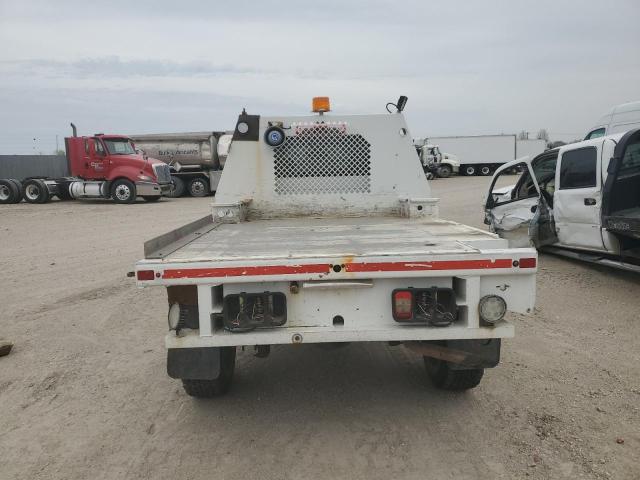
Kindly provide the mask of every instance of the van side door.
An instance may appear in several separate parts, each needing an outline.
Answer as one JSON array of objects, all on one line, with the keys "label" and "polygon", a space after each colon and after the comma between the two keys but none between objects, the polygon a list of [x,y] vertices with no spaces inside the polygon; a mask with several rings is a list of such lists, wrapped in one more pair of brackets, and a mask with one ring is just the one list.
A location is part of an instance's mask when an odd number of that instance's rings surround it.
[{"label": "van side door", "polygon": [[605,251],[601,230],[602,179],[600,174],[602,141],[598,141],[590,145],[578,148],[561,150],[556,171],[554,201],[554,214],[559,246],[565,247],[601,251]]}]

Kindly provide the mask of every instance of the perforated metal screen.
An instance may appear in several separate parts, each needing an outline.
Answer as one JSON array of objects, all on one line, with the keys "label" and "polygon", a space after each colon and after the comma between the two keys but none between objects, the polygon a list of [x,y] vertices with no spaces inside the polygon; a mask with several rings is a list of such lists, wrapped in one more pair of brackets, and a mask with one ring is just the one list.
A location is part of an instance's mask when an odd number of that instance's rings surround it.
[{"label": "perforated metal screen", "polygon": [[347,193],[370,193],[370,144],[361,134],[347,134],[344,125],[333,125],[317,124],[306,127],[296,127],[294,135],[288,135],[284,143],[274,149],[275,190],[277,194],[324,194]]}]

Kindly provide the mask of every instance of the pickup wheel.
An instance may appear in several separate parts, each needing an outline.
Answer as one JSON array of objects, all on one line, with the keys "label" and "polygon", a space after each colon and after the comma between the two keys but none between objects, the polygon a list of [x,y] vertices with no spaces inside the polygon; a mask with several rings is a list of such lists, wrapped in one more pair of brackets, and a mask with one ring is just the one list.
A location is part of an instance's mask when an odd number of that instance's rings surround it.
[{"label": "pickup wheel", "polygon": [[28,203],[46,203],[50,200],[50,196],[49,191],[44,181],[37,179],[31,179],[24,182],[22,190],[22,195]]},{"label": "pickup wheel", "polygon": [[184,391],[191,396],[201,398],[210,398],[222,395],[228,392],[231,386],[235,368],[236,351],[236,347],[222,347],[220,355],[220,373],[216,379],[206,380],[202,380],[182,379]]},{"label": "pickup wheel", "polygon": [[116,203],[125,204],[129,204],[134,202],[136,198],[136,188],[134,184],[130,181],[126,179],[119,179],[114,181],[111,187],[111,197]]},{"label": "pickup wheel", "polygon": [[452,172],[452,167],[447,164],[443,164],[438,167],[437,171],[437,175],[442,178],[447,178],[451,176]]},{"label": "pickup wheel", "polygon": [[21,195],[21,191],[18,187],[14,180],[10,179],[2,179],[0,182],[0,204],[8,204],[19,203],[22,199]]},{"label": "pickup wheel", "polygon": [[185,181],[181,178],[176,176],[172,176],[173,186],[171,190],[168,195],[169,197],[174,198],[180,197],[184,195],[186,188]]},{"label": "pickup wheel", "polygon": [[427,373],[433,384],[437,387],[445,390],[460,391],[474,388],[479,385],[484,373],[484,369],[458,370],[451,369],[448,362],[430,357],[423,357]]},{"label": "pickup wheel", "polygon": [[189,181],[188,188],[189,194],[194,197],[206,197],[209,193],[209,182],[205,178],[199,177],[195,177]]}]

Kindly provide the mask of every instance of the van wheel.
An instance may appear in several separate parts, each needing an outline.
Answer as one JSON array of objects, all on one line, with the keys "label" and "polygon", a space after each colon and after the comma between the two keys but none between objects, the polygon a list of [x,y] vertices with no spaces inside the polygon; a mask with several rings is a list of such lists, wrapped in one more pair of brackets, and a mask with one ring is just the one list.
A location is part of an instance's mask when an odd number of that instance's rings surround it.
[{"label": "van wheel", "polygon": [[481,175],[486,176],[487,176],[491,174],[491,168],[488,166],[482,166],[482,167],[480,171]]},{"label": "van wheel", "polygon": [[469,176],[472,176],[476,174],[476,169],[474,166],[470,165],[468,166],[466,166],[464,170],[465,174]]},{"label": "van wheel", "polygon": [[448,362],[430,357],[423,357],[426,371],[432,382],[436,387],[446,390],[459,391],[471,389],[478,386],[484,374],[484,369],[458,370],[451,369]]},{"label": "van wheel", "polygon": [[50,199],[50,195],[47,187],[44,181],[37,179],[31,179],[24,182],[22,190],[22,195],[28,203],[41,203],[39,204],[47,203]]},{"label": "van wheel", "polygon": [[111,187],[111,197],[116,203],[125,204],[129,204],[134,202],[136,198],[136,188],[134,184],[130,181],[126,179],[119,179],[114,181]]},{"label": "van wheel", "polygon": [[452,167],[449,165],[445,164],[438,166],[437,172],[438,176],[442,178],[447,178],[451,176],[452,172]]},{"label": "van wheel", "polygon": [[0,181],[0,204],[13,204],[21,202],[21,192],[16,185],[12,179],[4,179]]},{"label": "van wheel", "polygon": [[184,180],[181,178],[176,176],[172,176],[173,186],[171,190],[168,195],[169,197],[174,198],[180,197],[184,195],[186,188]]},{"label": "van wheel", "polygon": [[209,398],[222,395],[228,392],[231,386],[235,368],[236,351],[236,347],[221,347],[220,360],[220,373],[216,379],[206,380],[200,380],[182,379],[184,391],[191,396],[201,398]]},{"label": "van wheel", "polygon": [[205,178],[199,177],[195,177],[189,181],[188,190],[191,196],[196,197],[206,197],[209,193],[209,182]]}]

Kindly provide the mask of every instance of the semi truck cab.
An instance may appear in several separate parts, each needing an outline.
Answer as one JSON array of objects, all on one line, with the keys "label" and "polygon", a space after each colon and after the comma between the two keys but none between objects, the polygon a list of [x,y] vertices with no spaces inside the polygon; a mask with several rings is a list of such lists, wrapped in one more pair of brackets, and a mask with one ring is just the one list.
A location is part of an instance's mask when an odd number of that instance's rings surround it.
[{"label": "semi truck cab", "polygon": [[75,136],[66,138],[66,152],[70,173],[86,182],[69,186],[74,189],[70,196],[95,196],[110,197],[118,203],[130,203],[138,196],[152,202],[171,191],[171,178],[168,166],[160,161],[136,152],[134,143],[127,136],[98,134],[93,136]]},{"label": "semi truck cab", "polygon": [[72,122],[73,136],[65,138],[66,156],[65,176],[53,178],[43,174],[37,167],[23,169],[24,178],[18,179],[12,178],[0,179],[0,204],[18,203],[24,200],[29,203],[47,203],[54,197],[64,200],[84,198],[96,198],[111,199],[117,203],[133,203],[139,195],[147,202],[153,202],[170,193],[173,188],[169,166],[158,160],[136,152],[135,145],[128,136],[97,134],[90,136],[78,136],[76,127]]}]

